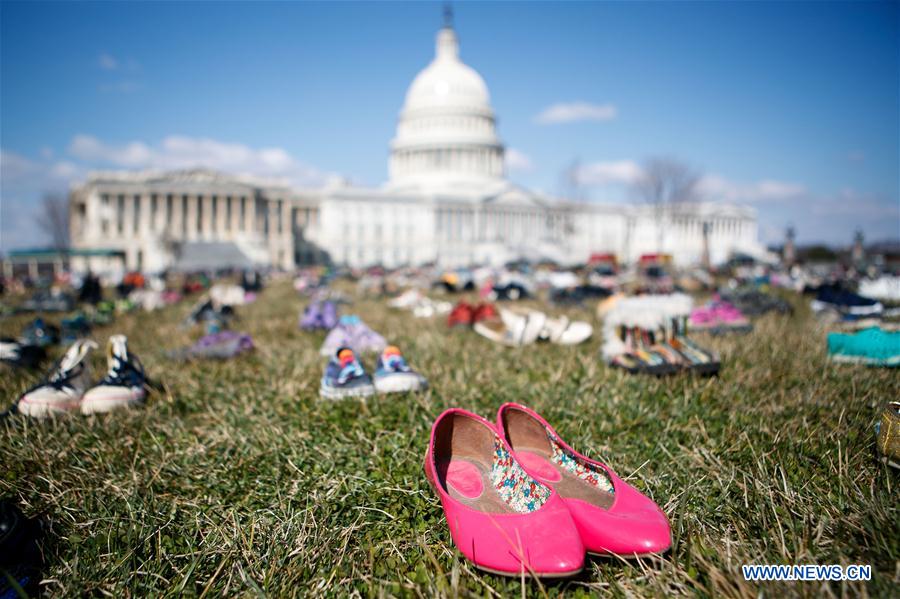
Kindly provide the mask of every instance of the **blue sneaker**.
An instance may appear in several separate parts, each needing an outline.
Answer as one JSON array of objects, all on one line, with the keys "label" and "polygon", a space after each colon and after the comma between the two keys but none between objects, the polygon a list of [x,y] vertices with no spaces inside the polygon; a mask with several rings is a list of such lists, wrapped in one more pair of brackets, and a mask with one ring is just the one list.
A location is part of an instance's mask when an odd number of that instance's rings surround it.
[{"label": "blue sneaker", "polygon": [[375,391],[371,377],[367,374],[351,349],[346,347],[340,347],[326,367],[320,386],[320,396],[327,399],[340,399],[348,397],[363,397],[372,395]]},{"label": "blue sneaker", "polygon": [[59,328],[52,324],[48,324],[41,318],[36,318],[24,328],[23,332],[20,339],[24,344],[36,346],[44,348],[59,343],[60,337],[60,332]]},{"label": "blue sneaker", "polygon": [[427,379],[413,370],[407,363],[397,346],[387,346],[379,356],[374,377],[374,387],[380,393],[411,392],[427,389],[428,384]]},{"label": "blue sneaker", "polygon": [[900,332],[888,332],[876,327],[872,327],[853,334],[837,333],[829,333],[827,340],[829,358],[836,362],[860,363],[870,366],[882,366],[895,367],[900,366]]}]

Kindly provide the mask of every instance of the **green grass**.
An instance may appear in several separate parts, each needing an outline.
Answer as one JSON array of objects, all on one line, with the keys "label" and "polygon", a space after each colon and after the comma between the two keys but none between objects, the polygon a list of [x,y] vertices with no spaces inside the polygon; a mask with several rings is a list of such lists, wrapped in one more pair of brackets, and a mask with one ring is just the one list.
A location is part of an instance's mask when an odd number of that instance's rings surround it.
[{"label": "green grass", "polygon": [[[163,352],[193,339],[177,326],[189,307],[125,315],[93,336],[102,344],[111,333],[124,332],[152,376],[164,383],[167,392],[153,394],[144,409],[100,417],[31,421],[18,416],[0,424],[0,495],[14,497],[29,515],[42,515],[49,524],[43,588],[48,597],[103,596],[479,595],[755,596],[759,594],[896,596],[900,584],[900,476],[874,460],[873,424],[880,404],[900,395],[900,371],[827,364],[824,334],[800,302],[794,318],[768,314],[748,336],[697,340],[721,351],[725,367],[719,378],[676,377],[663,380],[626,375],[598,361],[599,338],[581,347],[534,346],[518,350],[502,349],[468,331],[448,331],[443,320],[421,321],[371,300],[358,300],[352,309],[403,349],[412,363],[430,378],[431,390],[425,394],[333,403],[317,398],[323,360],[317,352],[324,335],[297,331],[297,314],[303,303],[287,285],[276,285],[240,312],[238,328],[252,333],[260,349],[232,362],[188,364],[168,361]],[[553,584],[504,578],[477,571],[454,550],[439,504],[422,474],[421,463],[432,421],[445,407],[462,406],[492,419],[500,403],[515,400],[539,410],[574,447],[605,462],[660,504],[672,522],[675,546],[666,557],[640,560],[590,559],[583,575]],[[749,563],[872,564],[873,580],[868,583],[780,583],[761,586],[743,581],[739,566]],[[10,401],[37,378],[31,373],[3,371],[0,392]],[[0,321],[4,335],[19,332],[23,318]],[[104,371],[102,351],[95,353],[95,374]],[[569,314],[593,319],[588,309]]]}]

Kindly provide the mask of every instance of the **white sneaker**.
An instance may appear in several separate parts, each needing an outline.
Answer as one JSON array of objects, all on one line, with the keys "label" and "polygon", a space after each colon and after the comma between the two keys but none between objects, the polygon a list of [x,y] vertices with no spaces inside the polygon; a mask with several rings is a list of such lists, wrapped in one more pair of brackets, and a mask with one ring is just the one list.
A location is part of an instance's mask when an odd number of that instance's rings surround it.
[{"label": "white sneaker", "polygon": [[79,340],[72,345],[42,383],[32,388],[22,395],[17,403],[17,412],[34,417],[43,417],[77,411],[90,381],[90,366],[86,359],[90,351],[98,347],[93,341]]},{"label": "white sneaker", "polygon": [[585,341],[590,338],[593,332],[593,328],[589,323],[582,321],[572,321],[564,316],[557,318],[547,318],[541,336],[542,339],[546,339],[554,343],[562,345],[576,345]]},{"label": "white sneaker", "polygon": [[543,329],[546,321],[546,315],[542,312],[531,310],[521,313],[500,308],[500,320],[482,321],[475,323],[474,330],[483,336],[496,342],[509,346],[518,347],[534,343]]},{"label": "white sneaker", "polygon": [[127,347],[127,338],[123,335],[113,335],[109,340],[107,351],[109,370],[103,380],[84,394],[81,403],[82,414],[104,413],[120,408],[135,406],[143,403],[146,397],[146,378],[143,367],[135,355],[129,353]]}]

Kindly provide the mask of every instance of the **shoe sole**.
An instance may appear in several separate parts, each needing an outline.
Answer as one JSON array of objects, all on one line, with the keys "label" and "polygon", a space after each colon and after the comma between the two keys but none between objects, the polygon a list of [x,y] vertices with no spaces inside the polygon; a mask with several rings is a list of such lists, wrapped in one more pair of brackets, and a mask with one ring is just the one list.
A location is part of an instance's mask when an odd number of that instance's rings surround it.
[{"label": "shoe sole", "polygon": [[372,385],[363,387],[359,387],[351,389],[342,389],[331,387],[320,386],[320,397],[330,400],[339,400],[354,397],[368,397],[375,394],[375,387]]},{"label": "shoe sole", "polygon": [[415,392],[427,389],[428,382],[418,377],[392,377],[390,376],[380,380],[376,379],[373,384],[376,392],[382,394]]},{"label": "shoe sole", "polygon": [[79,411],[80,400],[67,405],[62,405],[49,402],[43,402],[31,400],[27,401],[21,399],[16,405],[16,409],[18,413],[31,417],[38,418],[43,418],[75,413]]},{"label": "shoe sole", "polygon": [[128,399],[124,400],[114,399],[98,399],[87,401],[82,401],[81,406],[81,412],[84,416],[95,414],[106,413],[120,409],[133,408],[141,406],[145,403],[145,398],[138,399]]}]

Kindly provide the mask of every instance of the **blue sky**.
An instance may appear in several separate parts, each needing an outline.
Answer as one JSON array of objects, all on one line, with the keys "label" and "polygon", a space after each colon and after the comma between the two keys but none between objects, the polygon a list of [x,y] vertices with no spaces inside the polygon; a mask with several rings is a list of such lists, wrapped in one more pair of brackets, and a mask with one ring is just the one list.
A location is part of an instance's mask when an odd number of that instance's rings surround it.
[{"label": "blue sky", "polygon": [[[759,209],[762,241],[779,240],[787,223],[795,224],[800,240],[848,244],[856,227],[864,230],[869,240],[900,237],[900,22],[897,3],[852,2],[746,3],[456,3],[454,9],[462,59],[482,74],[490,89],[513,180],[554,194],[563,191],[563,173],[577,163],[582,196],[592,201],[629,201],[628,183],[649,156],[676,156],[704,174],[703,192],[710,200],[746,202]],[[0,146],[3,152],[0,206],[0,249],[37,245],[42,240],[33,217],[43,192],[64,189],[91,169],[206,166],[290,179],[298,185],[314,185],[336,174],[372,186],[386,180],[388,146],[407,86],[433,55],[433,38],[442,20],[440,3],[21,3],[0,3]]]}]

